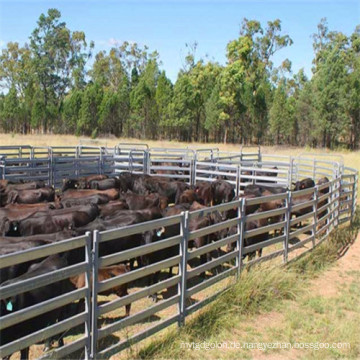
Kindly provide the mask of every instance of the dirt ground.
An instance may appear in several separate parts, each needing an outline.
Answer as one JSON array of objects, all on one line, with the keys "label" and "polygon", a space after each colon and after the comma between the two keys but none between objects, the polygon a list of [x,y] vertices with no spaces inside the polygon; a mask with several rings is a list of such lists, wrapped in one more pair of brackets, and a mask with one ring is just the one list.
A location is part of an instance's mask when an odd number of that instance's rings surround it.
[{"label": "dirt ground", "polygon": [[[318,277],[312,280],[308,292],[313,297],[319,297],[327,299],[335,299],[340,295],[341,290],[354,280],[353,273],[360,274],[360,232],[355,242],[344,250],[339,259],[329,269],[325,271]],[[247,324],[247,328],[255,329],[258,334],[265,333],[269,330],[269,327],[274,328],[281,325],[286,320],[283,314],[279,312],[273,311],[272,312],[261,314],[250,319]],[[276,353],[258,350],[251,351],[252,360],[278,360],[313,359],[314,357],[306,353],[306,350],[291,349],[289,350],[282,350]],[[240,333],[234,332],[235,337],[239,338]],[[360,284],[360,275],[356,280]]]}]

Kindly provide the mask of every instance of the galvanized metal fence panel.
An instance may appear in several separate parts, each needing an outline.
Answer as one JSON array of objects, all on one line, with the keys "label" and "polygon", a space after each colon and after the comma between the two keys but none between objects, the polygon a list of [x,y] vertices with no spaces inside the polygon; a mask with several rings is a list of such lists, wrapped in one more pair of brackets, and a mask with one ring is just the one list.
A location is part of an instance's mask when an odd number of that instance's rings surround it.
[{"label": "galvanized metal fence panel", "polygon": [[124,171],[129,171],[133,173],[147,173],[148,154],[145,150],[131,149],[126,149],[116,148],[114,159],[114,165],[115,173],[120,173]]},{"label": "galvanized metal fence panel", "polygon": [[219,155],[219,148],[210,148],[208,149],[197,149],[195,155],[195,157],[196,161],[211,162],[215,161],[216,157],[217,159]]},{"label": "galvanized metal fence panel", "polygon": [[[142,321],[147,318],[174,305],[179,305],[181,276],[180,274],[150,284],[144,289],[138,289],[125,296],[100,306],[97,300],[97,294],[127,284],[142,281],[146,277],[170,267],[179,267],[182,257],[180,247],[182,240],[180,226],[182,215],[177,215],[171,217],[129,226],[123,229],[108,230],[100,233],[95,230],[93,247],[95,259],[92,270],[93,276],[93,296],[92,311],[93,315],[92,326],[93,335],[91,340],[92,344],[92,357],[103,356],[109,356],[115,349],[122,348],[143,338],[139,333],[128,336],[126,340],[121,339],[117,344],[113,344],[107,349],[102,345],[102,340],[109,335]],[[128,306],[133,302],[143,300],[147,297],[170,287],[177,287],[177,292],[168,299],[164,299],[155,305],[148,307],[143,307],[137,312],[103,327],[98,327],[98,321],[100,317],[123,306]],[[98,281],[97,274],[102,267],[141,258],[147,263],[143,266],[107,280]],[[170,237],[147,244],[141,246],[144,235],[148,232],[152,232],[158,237],[159,229],[173,228]],[[118,247],[124,246],[126,250],[108,254],[107,250],[110,242],[116,242]],[[152,333],[163,328],[164,325],[157,324],[141,330],[143,334]],[[154,252],[164,251],[175,247],[175,251],[158,259],[151,257]],[[180,306],[175,314],[168,315],[165,324],[169,324],[179,320],[180,314]],[[134,242],[136,237],[140,239],[135,247],[127,242]]]},{"label": "galvanized metal fence panel", "polygon": [[22,338],[17,339],[0,347],[0,357],[5,357],[10,355],[15,352],[74,328],[79,325],[84,325],[84,331],[80,338],[65,344],[64,346],[49,353],[43,358],[64,356],[78,350],[83,349],[83,357],[88,360],[90,352],[91,321],[90,302],[91,238],[90,233],[84,236],[55,243],[0,257],[0,269],[4,269],[10,266],[29,261],[39,259],[40,262],[44,257],[76,249],[83,249],[84,260],[76,264],[65,267],[55,271],[33,277],[7,285],[0,286],[0,300],[4,301],[23,294],[32,290],[67,279],[71,276],[79,275],[85,272],[85,287],[81,289],[76,289],[44,301],[15,311],[9,310],[9,314],[1,317],[0,328],[1,331],[11,331],[11,327],[25,321],[35,318],[40,315],[71,304],[75,301],[84,300],[85,308],[82,312],[72,315],[68,318],[60,319],[54,324],[50,325],[44,322],[43,327],[34,331]]},{"label": "galvanized metal fence panel", "polygon": [[14,145],[12,146],[0,146],[0,157],[9,158],[30,158],[31,156],[31,152],[32,146],[28,145]]},{"label": "galvanized metal fence panel", "polygon": [[148,162],[147,173],[151,175],[155,175],[163,177],[167,177],[184,180],[189,183],[192,183],[193,166],[195,159],[196,155],[194,150],[188,149],[177,149],[155,148],[150,148],[148,154]]},{"label": "galvanized metal fence panel", "polygon": [[19,181],[24,179],[33,180],[44,180],[46,184],[51,185],[51,160],[48,158],[20,158],[4,158],[1,162],[2,172],[2,178],[7,179],[11,181]]}]

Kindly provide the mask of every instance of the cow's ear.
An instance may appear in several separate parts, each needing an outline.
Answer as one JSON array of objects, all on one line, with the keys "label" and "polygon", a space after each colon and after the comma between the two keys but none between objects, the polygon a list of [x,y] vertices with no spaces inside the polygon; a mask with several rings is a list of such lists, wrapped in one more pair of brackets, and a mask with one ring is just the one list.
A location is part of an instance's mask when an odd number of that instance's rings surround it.
[{"label": "cow's ear", "polygon": [[3,226],[3,232],[5,236],[10,230],[11,226],[10,220],[9,219],[5,219]]},{"label": "cow's ear", "polygon": [[13,204],[16,202],[18,195],[18,193],[14,191],[13,191],[9,192],[9,194],[8,203]]}]

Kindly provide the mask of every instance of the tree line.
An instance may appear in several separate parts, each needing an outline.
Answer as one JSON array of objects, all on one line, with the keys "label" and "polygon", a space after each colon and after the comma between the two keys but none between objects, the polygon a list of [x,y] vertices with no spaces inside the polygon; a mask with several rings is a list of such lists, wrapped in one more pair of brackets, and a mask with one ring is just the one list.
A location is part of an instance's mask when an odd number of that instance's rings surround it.
[{"label": "tree line", "polygon": [[174,85],[161,68],[159,54],[135,43],[125,42],[106,51],[94,53],[94,43],[87,40],[84,32],[70,30],[62,20],[59,10],[49,9],[47,13],[41,15],[27,43],[9,42],[0,54],[0,84],[3,89],[0,99],[0,131],[7,133],[53,133],[87,135],[94,137],[111,134],[120,137],[189,141],[270,144],[333,147],[342,146],[356,150],[360,143],[360,24],[349,37],[340,32],[328,30],[326,19],[321,20],[313,37],[314,54],[311,79],[307,78],[302,68],[297,74],[292,73],[290,60],[284,59],[280,67],[275,67],[272,60],[275,53],[293,43],[290,36],[282,34],[280,20],[269,21],[264,28],[257,20],[243,19],[239,37],[228,42],[226,49],[226,65],[204,59],[196,60],[196,43],[187,45],[188,52]]}]

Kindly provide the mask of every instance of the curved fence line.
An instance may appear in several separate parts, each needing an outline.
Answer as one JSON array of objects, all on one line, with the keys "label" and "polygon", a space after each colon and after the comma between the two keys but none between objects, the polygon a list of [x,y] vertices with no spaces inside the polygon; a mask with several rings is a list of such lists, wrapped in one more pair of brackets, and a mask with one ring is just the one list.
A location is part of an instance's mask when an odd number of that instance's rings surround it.
[{"label": "curved fence line", "polygon": [[[85,310],[76,312],[73,316],[36,331],[31,335],[0,347],[0,357],[4,357],[17,350],[72,328],[83,323],[83,333],[63,346],[47,354],[41,358],[59,358],[83,348],[82,358],[91,359],[107,357],[173,324],[184,325],[187,316],[215,299],[224,290],[218,288],[227,277],[239,276],[244,266],[278,258],[284,263],[292,260],[319,245],[343,222],[352,221],[356,207],[358,174],[355,169],[344,167],[341,162],[300,157],[285,159],[262,155],[259,150],[256,158],[240,154],[222,154],[216,149],[206,149],[196,152],[151,150],[145,146],[141,149],[125,148],[120,146],[112,150],[94,147],[33,148],[29,147],[6,149],[0,147],[2,174],[3,178],[15,179],[19,177],[38,178],[45,177],[50,184],[60,185],[62,177],[81,176],[92,173],[108,173],[114,175],[125,170],[154,174],[160,171],[161,175],[185,179],[192,184],[198,181],[212,181],[220,177],[234,184],[238,194],[249,183],[289,186],[302,177],[320,178],[327,175],[329,182],[309,189],[250,199],[243,199],[192,212],[185,211],[179,215],[103,232],[95,231],[84,236],[29,250],[0,257],[0,268],[82,247],[85,254],[84,261],[70,267],[23,282],[0,287],[0,299],[5,300],[12,296],[76,274],[86,272],[86,283],[84,288],[60,296],[1,318],[1,330],[5,329],[19,322],[26,321],[39,314],[40,309],[52,310],[80,299],[85,299]],[[149,233],[160,234],[160,228],[169,231],[169,236],[149,244],[111,253],[104,252],[105,246]],[[142,266],[104,280],[97,278],[100,269],[125,261],[142,258],[147,260]],[[126,284],[133,284],[131,293],[106,303],[99,302],[98,295],[114,287],[118,288]],[[101,323],[104,316],[132,304],[135,309],[130,316],[117,318],[109,323]],[[247,215],[247,207],[272,202],[280,204],[275,209]],[[222,214],[233,210],[235,217],[214,223],[210,220],[218,214]],[[197,219],[209,219],[207,226],[199,228],[193,226]],[[146,301],[147,297],[161,295],[160,301],[150,306]],[[115,333],[120,337],[119,341],[108,343],[107,338]],[[200,246],[194,245],[202,237],[210,240]],[[147,323],[146,319],[157,318],[154,314],[162,314],[159,319]],[[251,227],[254,222],[262,226]],[[170,268],[176,271],[164,272]],[[156,273],[160,277],[154,280]],[[11,150],[11,155],[4,154]],[[168,273],[168,277],[161,276]]]}]

